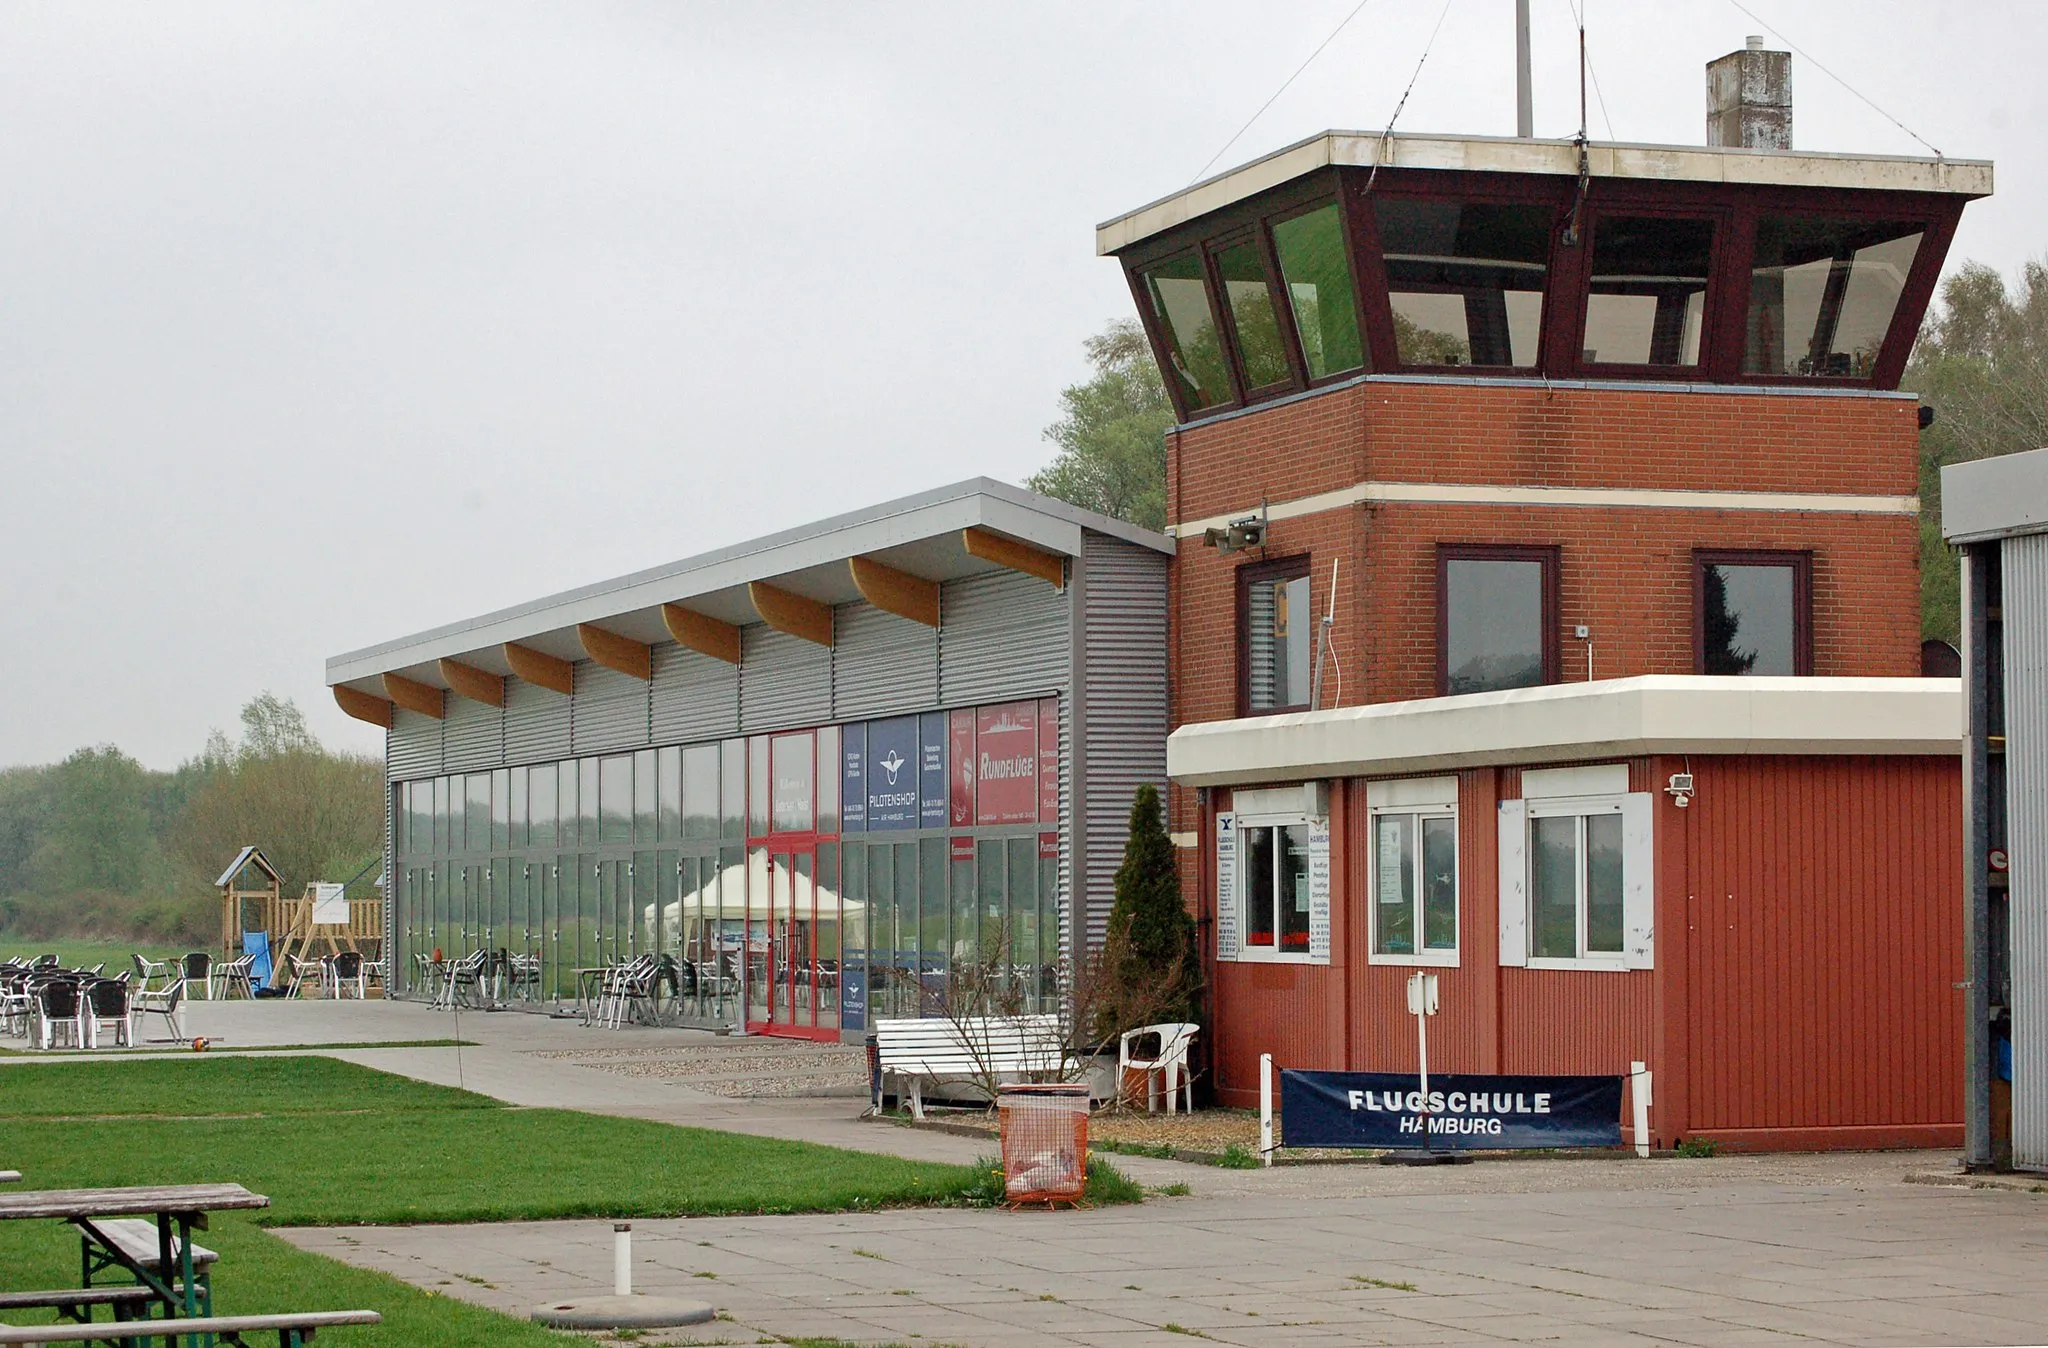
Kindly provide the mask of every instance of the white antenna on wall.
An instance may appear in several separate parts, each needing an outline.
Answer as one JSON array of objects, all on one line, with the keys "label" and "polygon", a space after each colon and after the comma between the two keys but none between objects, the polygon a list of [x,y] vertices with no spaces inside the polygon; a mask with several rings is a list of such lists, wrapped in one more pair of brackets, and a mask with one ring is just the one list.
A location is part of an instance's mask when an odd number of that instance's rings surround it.
[{"label": "white antenna on wall", "polygon": [[1326,655],[1337,668],[1337,696],[1332,699],[1333,706],[1341,700],[1342,670],[1334,651],[1332,640],[1336,596],[1340,559],[1333,559],[1326,614],[1318,621],[1316,632],[1316,650],[1313,670],[1310,705],[1311,710],[1320,709],[1323,684],[1323,666]]}]

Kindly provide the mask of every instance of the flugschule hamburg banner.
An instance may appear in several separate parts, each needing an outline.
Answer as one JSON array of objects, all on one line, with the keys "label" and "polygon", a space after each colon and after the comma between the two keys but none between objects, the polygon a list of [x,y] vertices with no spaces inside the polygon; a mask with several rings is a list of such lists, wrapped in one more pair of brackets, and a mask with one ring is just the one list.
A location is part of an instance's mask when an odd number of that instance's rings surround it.
[{"label": "flugschule hamburg banner", "polygon": [[1431,1074],[1425,1097],[1414,1074],[1281,1071],[1282,1146],[1459,1150],[1617,1147],[1621,1144],[1620,1114],[1623,1079],[1619,1076],[1496,1076]]}]

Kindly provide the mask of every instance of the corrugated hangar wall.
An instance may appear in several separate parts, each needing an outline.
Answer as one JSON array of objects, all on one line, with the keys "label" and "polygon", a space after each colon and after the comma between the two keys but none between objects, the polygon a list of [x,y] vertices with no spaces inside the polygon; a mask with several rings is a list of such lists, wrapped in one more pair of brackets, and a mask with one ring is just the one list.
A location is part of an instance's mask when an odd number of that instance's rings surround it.
[{"label": "corrugated hangar wall", "polygon": [[2048,819],[2048,534],[2007,538],[2001,546],[2006,782],[2009,856],[2010,967],[2012,972],[2012,1142],[2014,1167],[2032,1170],[2048,1169],[2048,834],[2038,823]]},{"label": "corrugated hangar wall", "polygon": [[1159,598],[1164,593],[1167,559],[1157,552],[1107,536],[1088,534],[1083,548],[1081,598],[1084,642],[1080,697],[1086,748],[1083,791],[1086,848],[1082,899],[1089,945],[1101,942],[1114,898],[1113,880],[1122,858],[1133,800],[1138,787],[1147,782],[1164,789],[1168,709],[1166,611]]}]

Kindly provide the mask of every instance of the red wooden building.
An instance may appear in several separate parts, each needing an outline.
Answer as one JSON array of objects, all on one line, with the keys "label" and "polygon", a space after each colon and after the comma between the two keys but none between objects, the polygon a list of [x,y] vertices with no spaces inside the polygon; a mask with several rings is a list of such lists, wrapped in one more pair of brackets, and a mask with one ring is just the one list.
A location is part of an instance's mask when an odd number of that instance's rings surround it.
[{"label": "red wooden building", "polygon": [[1924,409],[1896,387],[1964,203],[1991,190],[1989,164],[1759,150],[1326,133],[1102,225],[1098,248],[1120,259],[1180,417],[1168,443],[1173,819],[1211,963],[1213,1083],[1225,1103],[1249,1104],[1261,1051],[1292,1067],[1412,1070],[1415,1048],[1399,985],[1417,964],[1445,973],[1438,1067],[1451,1072],[1655,1072],[1657,1141],[1703,1134],[1747,1146],[1948,1145],[1960,1139],[1959,689],[1954,680],[1920,680],[1917,436]]}]

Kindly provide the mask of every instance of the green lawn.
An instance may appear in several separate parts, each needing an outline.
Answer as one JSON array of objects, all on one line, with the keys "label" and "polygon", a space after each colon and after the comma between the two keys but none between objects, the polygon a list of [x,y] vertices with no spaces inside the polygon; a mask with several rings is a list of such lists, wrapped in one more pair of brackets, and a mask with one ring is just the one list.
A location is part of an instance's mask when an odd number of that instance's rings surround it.
[{"label": "green lawn", "polygon": [[[265,1225],[465,1221],[580,1216],[632,1216],[841,1210],[910,1203],[971,1201],[983,1179],[974,1168],[933,1165],[804,1144],[554,1110],[513,1109],[490,1099],[317,1057],[24,1064],[0,1067],[0,1166],[24,1171],[26,1187],[52,1188],[233,1180],[271,1197],[272,1207],[254,1215],[222,1215],[204,1241],[224,1255],[214,1279],[217,1303],[227,1312],[368,1307],[387,1317],[377,1329],[331,1331],[337,1348],[358,1344],[413,1348],[582,1343],[299,1250],[262,1230]],[[76,1238],[62,1223],[0,1223],[0,1288],[67,1287],[77,1275]]]},{"label": "green lawn", "polygon": [[132,967],[132,954],[138,951],[148,958],[159,961],[178,960],[191,949],[204,949],[213,954],[210,944],[174,948],[155,943],[89,942],[70,939],[40,940],[0,933],[0,959],[34,958],[53,953],[58,956],[60,964],[68,968],[90,968],[103,962],[106,966],[105,973],[111,976]]}]

